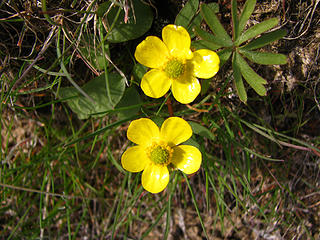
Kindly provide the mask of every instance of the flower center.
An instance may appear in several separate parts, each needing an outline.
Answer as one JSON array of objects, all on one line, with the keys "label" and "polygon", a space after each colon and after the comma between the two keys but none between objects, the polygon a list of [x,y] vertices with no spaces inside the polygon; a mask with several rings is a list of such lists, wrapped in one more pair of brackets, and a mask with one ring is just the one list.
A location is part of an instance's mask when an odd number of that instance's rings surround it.
[{"label": "flower center", "polygon": [[159,145],[157,143],[150,147],[149,155],[150,159],[150,160],[156,164],[162,164],[169,165],[172,152],[172,151],[170,147],[164,144]]},{"label": "flower center", "polygon": [[169,60],[164,70],[169,78],[177,78],[181,76],[184,72],[185,68],[185,64],[181,61],[176,59],[172,59],[170,60]]}]

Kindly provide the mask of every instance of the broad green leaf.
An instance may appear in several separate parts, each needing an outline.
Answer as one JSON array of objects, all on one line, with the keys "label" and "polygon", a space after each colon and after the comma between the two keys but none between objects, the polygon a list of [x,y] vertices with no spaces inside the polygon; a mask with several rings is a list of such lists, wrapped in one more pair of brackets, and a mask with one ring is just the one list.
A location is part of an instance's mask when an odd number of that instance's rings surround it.
[{"label": "broad green leaf", "polygon": [[197,41],[192,41],[191,46],[191,47],[197,49],[195,50],[202,49],[209,49],[213,51],[217,50],[217,49],[221,48],[221,46],[209,41],[203,40],[195,40]]},{"label": "broad green leaf", "polygon": [[236,64],[239,68],[242,75],[251,87],[261,96],[267,95],[266,94],[266,88],[262,85],[267,83],[265,79],[264,79],[255,72],[247,63],[241,56],[238,52],[235,52],[235,55],[234,60]]},{"label": "broad green leaf", "polygon": [[244,29],[254,9],[256,4],[256,0],[247,0],[244,6],[243,10],[239,19],[239,23],[238,34],[240,34],[236,36],[236,40],[237,39]]},{"label": "broad green leaf", "polygon": [[[141,36],[150,29],[153,19],[153,15],[152,11],[149,6],[150,5],[145,4],[140,0],[132,0],[133,9],[130,8],[128,11],[128,16],[126,16],[122,6],[118,6],[115,4],[111,7],[110,11],[106,13],[106,17],[104,19],[108,28],[107,40],[114,43],[124,42],[130,40],[137,38]],[[109,1],[101,5],[97,11],[99,16],[103,16],[105,11],[107,11],[113,2]],[[113,27],[111,30],[111,25]]]},{"label": "broad green leaf", "polygon": [[126,89],[122,98],[116,107],[116,109],[123,109],[118,112],[118,115],[121,120],[122,119],[129,118],[135,116],[139,111],[141,107],[141,99],[139,94],[134,86],[133,86]]},{"label": "broad green leaf", "polygon": [[199,5],[199,0],[189,0],[181,10],[176,17],[175,21],[175,25],[179,25],[185,27],[183,28],[187,28],[190,23],[195,15],[198,9]]},{"label": "broad green leaf", "polygon": [[273,42],[282,38],[286,35],[286,30],[280,29],[273,31],[265,34],[258,38],[253,40],[246,45],[242,47],[241,48],[241,49],[250,50],[254,50],[262,47],[267,45],[272,42]]},{"label": "broad green leaf", "polygon": [[140,84],[142,78],[147,71],[148,68],[143,65],[139,63],[136,63],[133,68],[133,69],[132,73],[134,78],[137,82],[138,83]]},{"label": "broad green leaf", "polygon": [[199,27],[195,27],[195,30],[197,35],[204,40],[211,42],[214,44],[222,47],[223,46],[227,47],[226,43],[223,38],[219,37],[221,36],[216,36],[207,32],[203,30]]},{"label": "broad green leaf", "polygon": [[205,4],[204,4],[202,5],[201,6],[201,13],[211,30],[218,38],[223,39],[224,43],[223,47],[224,46],[232,46],[233,44],[232,40],[225,30],[224,28],[217,17],[212,9]]},{"label": "broad green leaf", "polygon": [[190,121],[188,121],[188,122],[192,129],[193,133],[209,139],[214,140],[215,140],[215,137],[213,133],[207,128],[198,123]]},{"label": "broad green leaf", "polygon": [[236,89],[239,97],[242,102],[246,103],[247,101],[247,95],[243,82],[239,66],[238,65],[234,58],[235,58],[235,53],[233,54],[232,63],[233,72],[235,87]]},{"label": "broad green leaf", "polygon": [[241,53],[247,58],[251,61],[256,63],[265,65],[269,65],[286,64],[287,62],[287,58],[285,55],[276,53],[264,52],[251,51],[247,50],[239,49],[240,54]]},{"label": "broad green leaf", "polygon": [[235,45],[238,46],[242,43],[250,39],[255,37],[260,34],[272,28],[278,24],[278,19],[276,18],[272,18],[270,19],[269,19],[260,23],[256,24],[250,28],[245,32],[235,41]]},{"label": "broad green leaf", "polygon": [[92,115],[96,117],[104,116],[107,113],[102,113],[114,109],[115,105],[119,102],[124,92],[125,88],[125,79],[118,74],[110,73],[108,76],[112,103],[109,102],[106,92],[106,84],[104,74],[97,77],[85,84],[82,88],[84,92],[94,100],[94,104],[88,99],[81,94],[73,87],[61,88],[59,94],[59,98],[70,98],[67,102],[72,111],[76,113],[80,119],[84,119],[88,118]]},{"label": "broad green leaf", "polygon": [[227,62],[230,57],[232,53],[232,49],[231,48],[228,48],[224,49],[216,53],[219,55],[220,61],[220,68]]},{"label": "broad green leaf", "polygon": [[239,31],[239,21],[237,13],[237,0],[232,0],[231,12],[232,16],[233,30],[233,36],[235,40],[239,35],[240,34]]}]

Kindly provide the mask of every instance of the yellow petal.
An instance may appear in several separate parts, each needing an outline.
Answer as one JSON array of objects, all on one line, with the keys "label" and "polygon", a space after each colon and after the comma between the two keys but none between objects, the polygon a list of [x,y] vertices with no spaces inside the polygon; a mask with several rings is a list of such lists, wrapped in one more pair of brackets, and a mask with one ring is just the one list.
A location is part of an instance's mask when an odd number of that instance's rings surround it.
[{"label": "yellow petal", "polygon": [[192,102],[199,94],[201,90],[201,86],[197,78],[187,74],[183,74],[185,75],[180,79],[177,79],[172,82],[172,92],[175,99],[179,102],[183,104],[187,104]]},{"label": "yellow petal", "polygon": [[139,172],[143,170],[148,162],[149,162],[149,159],[146,154],[145,148],[141,146],[135,146],[131,147],[124,152],[121,158],[121,163],[123,168],[128,171],[131,172]]},{"label": "yellow petal", "polygon": [[201,153],[196,147],[188,145],[181,145],[173,148],[173,152],[171,162],[180,170],[187,174],[191,174],[196,172],[200,168],[202,160],[202,156]]},{"label": "yellow petal", "polygon": [[165,141],[171,147],[179,144],[188,140],[192,135],[192,131],[191,127],[184,119],[177,117],[171,117],[167,119],[163,122],[163,123],[160,130],[160,136],[161,140]]},{"label": "yellow petal", "polygon": [[169,56],[169,52],[166,46],[163,42],[162,40],[157,37],[153,36],[149,36],[136,47],[135,56],[136,60],[140,63],[150,68],[158,68],[162,66],[166,61],[167,57]]},{"label": "yellow petal", "polygon": [[212,77],[218,72],[219,68],[220,60],[218,55],[213,51],[205,49],[201,49],[194,52],[193,51],[193,56],[192,61],[194,69],[194,75],[199,78],[207,79]]},{"label": "yellow petal", "polygon": [[127,132],[127,136],[129,140],[137,144],[144,146],[148,146],[152,144],[152,142],[157,141],[159,140],[160,132],[158,127],[152,120],[145,118],[140,118],[140,119],[132,121],[129,126]]},{"label": "yellow petal", "polygon": [[186,29],[185,28],[181,26],[172,25],[168,25],[162,29],[162,38],[164,42],[168,48],[171,56],[177,57],[185,59],[189,59],[192,57],[192,53],[190,49],[191,41],[190,36]]},{"label": "yellow petal", "polygon": [[164,190],[167,185],[169,181],[169,172],[166,166],[161,165],[157,165],[153,163],[149,162],[151,163],[147,164],[142,174],[142,185],[144,189],[152,193],[158,193]]},{"label": "yellow petal", "polygon": [[143,91],[146,95],[150,97],[157,98],[162,97],[170,88],[172,80],[167,77],[166,73],[158,69],[152,69],[144,75],[141,81],[141,87]]}]

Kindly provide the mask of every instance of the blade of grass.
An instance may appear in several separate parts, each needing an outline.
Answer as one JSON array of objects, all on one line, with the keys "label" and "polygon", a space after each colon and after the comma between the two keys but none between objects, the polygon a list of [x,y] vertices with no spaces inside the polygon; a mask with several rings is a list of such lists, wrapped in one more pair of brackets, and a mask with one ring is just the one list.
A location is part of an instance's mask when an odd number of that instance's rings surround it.
[{"label": "blade of grass", "polygon": [[206,238],[209,239],[208,235],[207,234],[206,229],[203,222],[200,212],[198,207],[197,202],[194,195],[193,190],[190,184],[187,176],[182,171],[182,174],[184,177],[190,192],[192,200],[193,200],[194,206],[196,210],[201,226]]}]

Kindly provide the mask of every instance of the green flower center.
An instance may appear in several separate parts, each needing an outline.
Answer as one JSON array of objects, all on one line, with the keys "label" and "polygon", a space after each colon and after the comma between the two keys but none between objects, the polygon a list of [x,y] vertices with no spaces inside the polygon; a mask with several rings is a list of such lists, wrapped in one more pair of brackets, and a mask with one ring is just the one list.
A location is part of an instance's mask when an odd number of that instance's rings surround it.
[{"label": "green flower center", "polygon": [[175,59],[169,60],[164,70],[169,78],[177,78],[181,76],[184,72],[185,68],[185,66],[182,61]]},{"label": "green flower center", "polygon": [[169,164],[170,156],[170,148],[165,146],[161,146],[159,145],[154,147],[153,147],[151,151],[150,152],[150,160],[156,164]]}]

